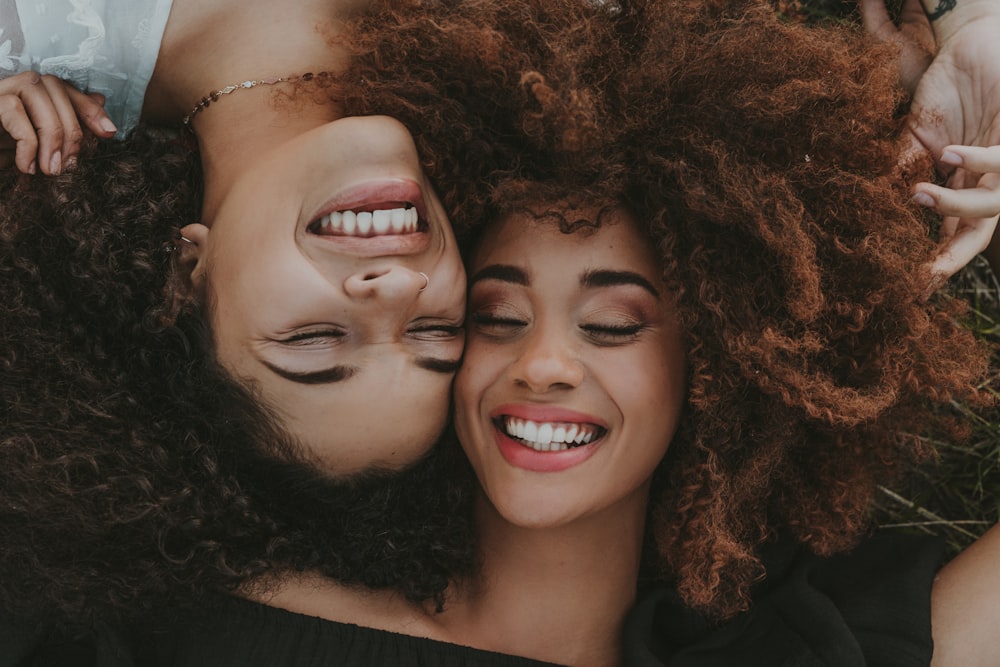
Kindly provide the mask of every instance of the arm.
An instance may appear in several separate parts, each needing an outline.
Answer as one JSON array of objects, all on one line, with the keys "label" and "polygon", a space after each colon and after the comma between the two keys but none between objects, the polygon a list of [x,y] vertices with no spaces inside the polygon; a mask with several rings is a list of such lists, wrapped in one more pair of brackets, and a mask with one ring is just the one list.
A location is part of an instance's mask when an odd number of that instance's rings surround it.
[{"label": "arm", "polygon": [[0,169],[13,164],[22,172],[32,174],[38,171],[48,175],[58,175],[65,168],[72,168],[79,151],[84,127],[103,139],[113,136],[117,129],[104,111],[103,97],[97,94],[86,94],[57,78],[32,72],[25,72],[0,80]]},{"label": "arm", "polygon": [[1000,526],[995,526],[941,570],[933,585],[931,607],[934,649],[931,667],[986,667],[996,665],[1000,643],[995,629],[1000,626],[1000,606],[996,603],[1000,594],[1000,568],[996,567],[1000,559]]}]

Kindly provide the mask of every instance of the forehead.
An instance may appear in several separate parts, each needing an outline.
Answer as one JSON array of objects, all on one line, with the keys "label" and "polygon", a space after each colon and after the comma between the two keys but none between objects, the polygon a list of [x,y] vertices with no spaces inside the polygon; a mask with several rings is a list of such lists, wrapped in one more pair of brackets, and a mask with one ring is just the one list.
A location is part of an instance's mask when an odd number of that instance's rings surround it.
[{"label": "forehead", "polygon": [[[558,223],[550,218],[540,219],[528,213],[514,213],[506,215],[487,227],[477,245],[472,260],[473,268],[499,262],[521,264],[532,264],[540,260],[559,258],[558,264],[565,267],[570,264],[621,266],[636,270],[646,270],[656,273],[659,266],[652,243],[629,212],[620,208],[605,212],[597,226],[587,225],[570,232],[562,231]],[[594,210],[565,215],[568,222],[583,219],[593,222],[599,214]]]}]

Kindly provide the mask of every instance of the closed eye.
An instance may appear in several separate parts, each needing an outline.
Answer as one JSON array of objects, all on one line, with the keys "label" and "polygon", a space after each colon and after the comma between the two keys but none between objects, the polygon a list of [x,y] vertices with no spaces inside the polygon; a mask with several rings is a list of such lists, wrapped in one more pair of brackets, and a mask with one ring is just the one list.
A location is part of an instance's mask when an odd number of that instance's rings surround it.
[{"label": "closed eye", "polygon": [[515,335],[528,325],[528,321],[515,317],[495,315],[488,313],[479,312],[471,314],[469,318],[476,332],[487,337],[502,338]]},{"label": "closed eye", "polygon": [[617,345],[626,343],[636,339],[641,332],[648,327],[646,324],[641,322],[632,324],[586,324],[580,325],[580,329],[584,331],[593,341],[599,344],[610,345]]},{"label": "closed eye", "polygon": [[343,339],[347,334],[343,330],[335,329],[328,329],[324,330],[315,330],[300,332],[279,340],[278,342],[285,345],[296,346],[320,345],[325,343],[336,342]]},{"label": "closed eye", "polygon": [[437,323],[433,324],[422,324],[411,327],[408,332],[411,336],[419,340],[449,340],[453,339],[463,331],[464,327],[458,325],[442,323]]}]

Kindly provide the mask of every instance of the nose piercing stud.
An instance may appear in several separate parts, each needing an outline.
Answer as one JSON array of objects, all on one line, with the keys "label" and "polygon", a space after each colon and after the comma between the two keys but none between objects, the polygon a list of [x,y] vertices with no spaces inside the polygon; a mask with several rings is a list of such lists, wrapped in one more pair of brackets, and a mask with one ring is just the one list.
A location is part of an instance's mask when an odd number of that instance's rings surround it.
[{"label": "nose piercing stud", "polygon": [[418,290],[418,292],[422,292],[428,287],[429,283],[429,279],[427,275],[423,272],[418,272],[420,276],[422,276],[425,282],[423,286]]}]

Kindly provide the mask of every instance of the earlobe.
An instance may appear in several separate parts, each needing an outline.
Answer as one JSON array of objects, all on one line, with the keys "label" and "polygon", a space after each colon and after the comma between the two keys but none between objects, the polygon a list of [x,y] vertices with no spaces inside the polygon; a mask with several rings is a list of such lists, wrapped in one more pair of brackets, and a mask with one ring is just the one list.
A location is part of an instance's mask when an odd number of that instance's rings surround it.
[{"label": "earlobe", "polygon": [[187,279],[193,282],[198,281],[204,272],[201,261],[206,247],[210,231],[208,227],[201,223],[192,223],[180,229],[180,237],[177,244],[178,260],[178,267]]},{"label": "earlobe", "polygon": [[192,223],[179,230],[179,235],[175,242],[173,256],[173,262],[167,286],[169,309],[162,319],[164,324],[173,324],[179,314],[189,306],[199,303],[203,294],[205,274],[204,258],[210,229],[200,223]]}]

